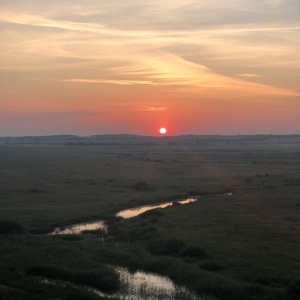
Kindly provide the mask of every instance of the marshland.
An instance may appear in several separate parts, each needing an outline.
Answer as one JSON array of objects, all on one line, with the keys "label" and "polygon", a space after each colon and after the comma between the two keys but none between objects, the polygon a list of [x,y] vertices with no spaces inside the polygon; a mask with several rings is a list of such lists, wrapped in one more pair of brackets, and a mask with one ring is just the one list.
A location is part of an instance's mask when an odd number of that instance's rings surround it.
[{"label": "marshland", "polygon": [[[120,276],[120,270],[126,270],[128,279],[140,273],[152,276],[162,276],[175,287],[174,293],[168,296],[154,287],[152,296],[151,289],[139,288],[139,299],[220,299],[299,299],[300,227],[300,152],[298,143],[254,143],[247,143],[106,145],[32,144],[0,144],[0,299],[112,299],[113,294],[126,296],[134,284]],[[99,222],[105,222],[106,230],[101,227],[88,227],[81,232],[66,232],[62,234],[48,234],[59,228],[66,228],[75,224]],[[119,217],[118,212],[138,207],[158,205],[162,203],[172,203],[166,207],[152,209],[130,218]],[[184,205],[179,201],[196,197],[197,201]]]}]

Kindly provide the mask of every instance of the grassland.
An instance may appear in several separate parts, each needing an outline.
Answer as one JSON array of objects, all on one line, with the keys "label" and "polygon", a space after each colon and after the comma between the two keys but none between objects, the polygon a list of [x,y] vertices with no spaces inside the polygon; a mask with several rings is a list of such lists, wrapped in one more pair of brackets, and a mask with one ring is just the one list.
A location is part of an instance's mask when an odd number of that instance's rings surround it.
[{"label": "grassland", "polygon": [[[300,276],[300,213],[300,155],[299,144],[247,144],[202,145],[177,145],[77,146],[47,145],[0,145],[0,221],[16,222],[24,228],[24,232],[19,234],[0,234],[0,299],[81,299],[96,298],[80,288],[75,291],[71,288],[52,288],[40,282],[35,274],[47,275],[51,267],[70,278],[94,277],[111,264],[126,266],[134,270],[139,268],[167,275],[176,282],[187,286],[200,295],[207,294],[222,299],[298,299],[297,280]],[[119,210],[149,203],[160,202],[173,196],[191,194],[201,194],[198,202],[187,205],[177,205],[163,210],[158,214],[150,214],[127,220],[116,220],[113,216]],[[95,219],[109,219],[109,235],[104,243],[93,233],[72,238],[43,235],[55,227]],[[174,239],[182,245],[182,249],[159,254],[150,252],[152,242],[159,241],[163,243]],[[145,181],[151,187],[146,191],[137,191],[131,187],[138,181]],[[206,255],[188,255],[183,251],[192,247],[201,248]],[[112,272],[104,281],[115,276]]]}]

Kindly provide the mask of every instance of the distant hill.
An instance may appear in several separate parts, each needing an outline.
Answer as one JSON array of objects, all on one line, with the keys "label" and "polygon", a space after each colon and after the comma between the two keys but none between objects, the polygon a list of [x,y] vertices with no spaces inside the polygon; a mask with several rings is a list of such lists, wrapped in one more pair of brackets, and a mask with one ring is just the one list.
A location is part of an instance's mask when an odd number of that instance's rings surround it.
[{"label": "distant hill", "polygon": [[288,135],[191,135],[169,136],[142,136],[130,134],[118,134],[114,135],[95,135],[84,137],[73,135],[61,135],[39,136],[2,137],[0,137],[0,144],[62,144],[70,146],[106,145],[126,145],[130,144],[141,145],[170,144],[168,145],[177,144],[204,144],[202,145],[215,144],[248,143],[270,143],[274,144],[283,143],[300,143],[300,134]]}]

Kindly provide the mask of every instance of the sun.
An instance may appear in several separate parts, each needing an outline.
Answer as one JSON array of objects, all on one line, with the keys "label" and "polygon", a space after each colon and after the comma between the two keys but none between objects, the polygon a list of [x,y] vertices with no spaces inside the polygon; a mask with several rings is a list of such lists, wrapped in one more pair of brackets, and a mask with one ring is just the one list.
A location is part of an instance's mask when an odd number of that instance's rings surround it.
[{"label": "sun", "polygon": [[166,128],[163,127],[159,129],[159,132],[162,134],[166,134],[167,131]]}]

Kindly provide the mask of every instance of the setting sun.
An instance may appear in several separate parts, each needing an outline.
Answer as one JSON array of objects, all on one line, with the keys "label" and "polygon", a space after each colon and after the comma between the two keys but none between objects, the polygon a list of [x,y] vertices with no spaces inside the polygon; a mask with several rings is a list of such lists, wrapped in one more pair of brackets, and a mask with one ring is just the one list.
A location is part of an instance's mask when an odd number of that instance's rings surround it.
[{"label": "setting sun", "polygon": [[167,132],[166,128],[160,128],[159,132],[162,134],[165,134]]}]

